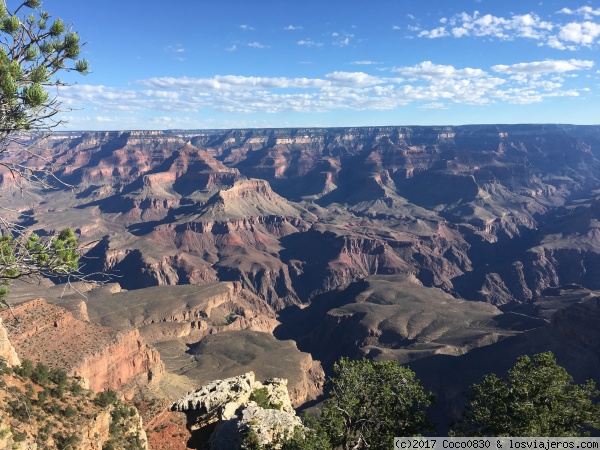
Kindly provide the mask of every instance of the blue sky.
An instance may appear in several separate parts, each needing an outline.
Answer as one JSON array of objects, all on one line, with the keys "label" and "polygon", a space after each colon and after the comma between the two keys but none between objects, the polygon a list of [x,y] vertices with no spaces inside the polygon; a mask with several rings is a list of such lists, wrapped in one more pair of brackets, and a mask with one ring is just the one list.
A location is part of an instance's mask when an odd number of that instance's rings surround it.
[{"label": "blue sky", "polygon": [[87,44],[81,53],[92,65],[92,74],[66,78],[78,84],[60,90],[59,96],[74,110],[67,114],[67,129],[143,129],[411,125],[443,125],[475,123],[563,123],[600,124],[600,1],[454,0],[295,0],[173,0],[169,2],[154,0],[44,0],[45,10],[72,23]]}]

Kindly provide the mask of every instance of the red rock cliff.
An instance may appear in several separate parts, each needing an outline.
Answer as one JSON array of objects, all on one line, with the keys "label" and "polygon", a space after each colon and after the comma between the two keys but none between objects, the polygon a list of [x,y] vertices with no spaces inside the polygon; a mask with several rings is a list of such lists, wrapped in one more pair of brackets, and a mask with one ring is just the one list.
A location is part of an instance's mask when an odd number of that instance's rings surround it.
[{"label": "red rock cliff", "polygon": [[117,331],[110,328],[91,324],[74,318],[72,314],[59,306],[50,304],[41,298],[16,306],[14,311],[19,322],[4,312],[3,318],[6,323],[11,325],[10,338],[21,358],[40,362],[52,368],[57,367],[67,371],[69,375],[84,377],[89,380],[89,386],[93,391],[116,390],[135,377],[141,377],[150,382],[157,382],[164,370],[158,352],[143,341],[137,330]]}]

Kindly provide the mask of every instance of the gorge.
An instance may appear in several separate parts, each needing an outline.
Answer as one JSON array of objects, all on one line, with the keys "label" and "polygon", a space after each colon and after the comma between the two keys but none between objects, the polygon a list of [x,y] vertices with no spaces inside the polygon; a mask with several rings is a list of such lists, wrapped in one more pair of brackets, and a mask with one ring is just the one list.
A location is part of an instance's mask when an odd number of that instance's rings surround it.
[{"label": "gorge", "polygon": [[[93,389],[118,388],[135,375],[144,374],[147,381],[128,391],[128,398],[153,395],[165,405],[203,384],[252,371],[261,379],[286,378],[293,407],[308,406],[320,401],[326,376],[339,356],[393,359],[410,366],[439,399],[435,414],[441,424],[455,417],[461,389],[485,373],[505,371],[519,354],[552,349],[577,380],[600,379],[600,349],[597,337],[600,282],[600,126],[548,125],[476,125],[444,127],[395,127],[97,132],[57,132],[36,142],[41,157],[28,159],[29,167],[43,167],[47,158],[60,168],[55,174],[69,186],[51,190],[31,189],[24,195],[8,173],[1,174],[3,218],[27,226],[44,236],[72,227],[83,249],[82,270],[93,278],[100,272],[111,278],[100,287],[77,286],[85,297],[54,280],[42,285],[17,285],[8,297],[16,312],[50,307],[65,331],[106,329],[107,344],[95,338],[97,366],[78,357],[60,365],[89,379]],[[83,372],[98,373],[105,354],[112,352],[111,361],[135,353],[136,371],[95,380]],[[30,344],[9,328],[9,336],[20,358],[33,358],[24,348],[46,351],[43,343]],[[145,420],[160,428],[160,411],[148,411]],[[72,345],[92,345],[65,335]],[[44,363],[59,364],[57,357]]]}]

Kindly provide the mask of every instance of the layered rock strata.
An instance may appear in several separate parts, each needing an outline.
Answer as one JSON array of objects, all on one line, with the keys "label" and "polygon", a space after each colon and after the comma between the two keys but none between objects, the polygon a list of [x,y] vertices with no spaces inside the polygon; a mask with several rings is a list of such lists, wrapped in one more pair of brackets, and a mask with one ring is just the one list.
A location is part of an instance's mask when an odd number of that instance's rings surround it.
[{"label": "layered rock strata", "polygon": [[109,389],[116,390],[135,377],[141,376],[147,383],[158,381],[164,370],[158,352],[149,346],[140,337],[138,330],[116,331],[106,327],[95,325],[75,319],[71,313],[58,306],[50,304],[41,298],[18,305],[14,309],[15,318],[3,312],[3,320],[11,325],[10,337],[21,358],[40,362],[52,368],[61,368],[71,375],[89,379],[89,388],[96,392]]}]

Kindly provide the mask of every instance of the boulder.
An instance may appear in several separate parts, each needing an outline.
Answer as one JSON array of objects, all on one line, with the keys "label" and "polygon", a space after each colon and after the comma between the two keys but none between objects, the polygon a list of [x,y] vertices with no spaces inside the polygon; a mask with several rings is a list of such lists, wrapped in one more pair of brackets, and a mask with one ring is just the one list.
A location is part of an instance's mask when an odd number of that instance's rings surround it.
[{"label": "boulder", "polygon": [[[279,378],[270,378],[263,383],[255,381],[255,376],[252,371],[242,375],[212,382],[189,394],[172,404],[171,411],[185,412],[187,419],[187,426],[192,435],[190,441],[199,448],[209,448],[223,450],[238,450],[249,433],[254,433],[262,445],[271,443],[282,437],[292,435],[295,428],[303,424],[296,414],[287,391],[287,379]],[[252,393],[258,389],[266,389],[268,402],[273,408],[265,408],[250,400]]]}]

